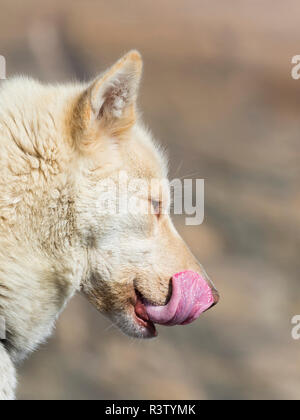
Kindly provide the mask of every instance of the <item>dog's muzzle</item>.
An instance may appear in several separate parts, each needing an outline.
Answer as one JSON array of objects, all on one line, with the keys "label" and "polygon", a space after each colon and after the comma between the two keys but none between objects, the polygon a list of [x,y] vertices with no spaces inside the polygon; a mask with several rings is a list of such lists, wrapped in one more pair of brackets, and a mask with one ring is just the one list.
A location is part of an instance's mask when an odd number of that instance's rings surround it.
[{"label": "dog's muzzle", "polygon": [[144,303],[149,320],[155,323],[169,326],[176,325],[183,325],[191,323],[195,320],[204,312],[216,304],[219,300],[218,292],[211,286],[207,282],[199,273],[192,271],[184,271],[176,274],[172,277],[172,294],[168,303],[164,306],[156,306],[144,301]]}]

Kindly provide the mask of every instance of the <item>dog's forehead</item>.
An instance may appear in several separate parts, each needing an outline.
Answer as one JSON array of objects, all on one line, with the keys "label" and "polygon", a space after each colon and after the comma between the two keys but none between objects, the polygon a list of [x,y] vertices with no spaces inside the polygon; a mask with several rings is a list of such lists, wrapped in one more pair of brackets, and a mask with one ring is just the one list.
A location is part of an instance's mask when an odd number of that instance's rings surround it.
[{"label": "dog's forehead", "polygon": [[136,177],[145,179],[149,181],[153,179],[167,179],[168,175],[168,163],[165,152],[162,148],[153,138],[150,132],[143,127],[142,125],[137,123],[132,130],[129,142],[124,145],[123,151],[126,156],[126,161],[128,164],[130,172]]},{"label": "dog's forehead", "polygon": [[167,160],[163,151],[156,143],[148,132],[137,128],[138,133],[131,138],[131,145],[127,149],[128,154],[125,159],[127,163],[130,178],[146,181],[144,185],[144,195],[156,201],[164,202],[167,207],[170,200],[170,195],[168,179]]}]

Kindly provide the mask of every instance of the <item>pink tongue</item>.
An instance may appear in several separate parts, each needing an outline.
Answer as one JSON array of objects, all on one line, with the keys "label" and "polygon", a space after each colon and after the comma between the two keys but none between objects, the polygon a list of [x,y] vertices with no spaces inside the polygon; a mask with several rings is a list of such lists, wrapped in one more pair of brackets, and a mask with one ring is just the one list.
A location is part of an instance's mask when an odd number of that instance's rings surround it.
[{"label": "pink tongue", "polygon": [[187,324],[192,322],[197,318],[214,303],[214,298],[211,289],[207,283],[198,273],[191,271],[184,271],[174,275],[172,278],[172,284],[173,288],[171,298],[168,304],[164,306],[155,306],[145,302],[146,311],[151,321],[158,324],[168,325]]}]

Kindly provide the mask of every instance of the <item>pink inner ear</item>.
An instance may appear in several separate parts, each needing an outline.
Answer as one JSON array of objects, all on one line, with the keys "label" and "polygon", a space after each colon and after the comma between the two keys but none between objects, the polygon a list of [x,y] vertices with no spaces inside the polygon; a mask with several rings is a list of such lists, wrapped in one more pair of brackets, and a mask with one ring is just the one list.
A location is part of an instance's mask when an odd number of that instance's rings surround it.
[{"label": "pink inner ear", "polygon": [[147,313],[150,320],[156,323],[166,325],[182,325],[190,323],[196,319],[214,303],[214,299],[211,287],[208,284],[204,278],[198,273],[191,271],[184,271],[176,274],[172,277],[172,295],[168,304],[164,306],[156,306],[145,303]]}]

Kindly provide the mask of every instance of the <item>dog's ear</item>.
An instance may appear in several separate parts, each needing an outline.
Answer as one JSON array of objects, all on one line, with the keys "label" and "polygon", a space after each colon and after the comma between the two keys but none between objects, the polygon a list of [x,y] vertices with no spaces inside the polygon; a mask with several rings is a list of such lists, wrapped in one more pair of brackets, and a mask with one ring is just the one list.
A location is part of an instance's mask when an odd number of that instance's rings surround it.
[{"label": "dog's ear", "polygon": [[72,133],[74,138],[81,148],[86,147],[99,139],[99,136],[104,135],[115,137],[120,137],[130,129],[135,122],[136,118],[136,112],[135,108],[137,95],[142,71],[142,60],[140,54],[136,51],[130,51],[106,72],[94,80],[81,95],[76,104],[72,117]]}]

